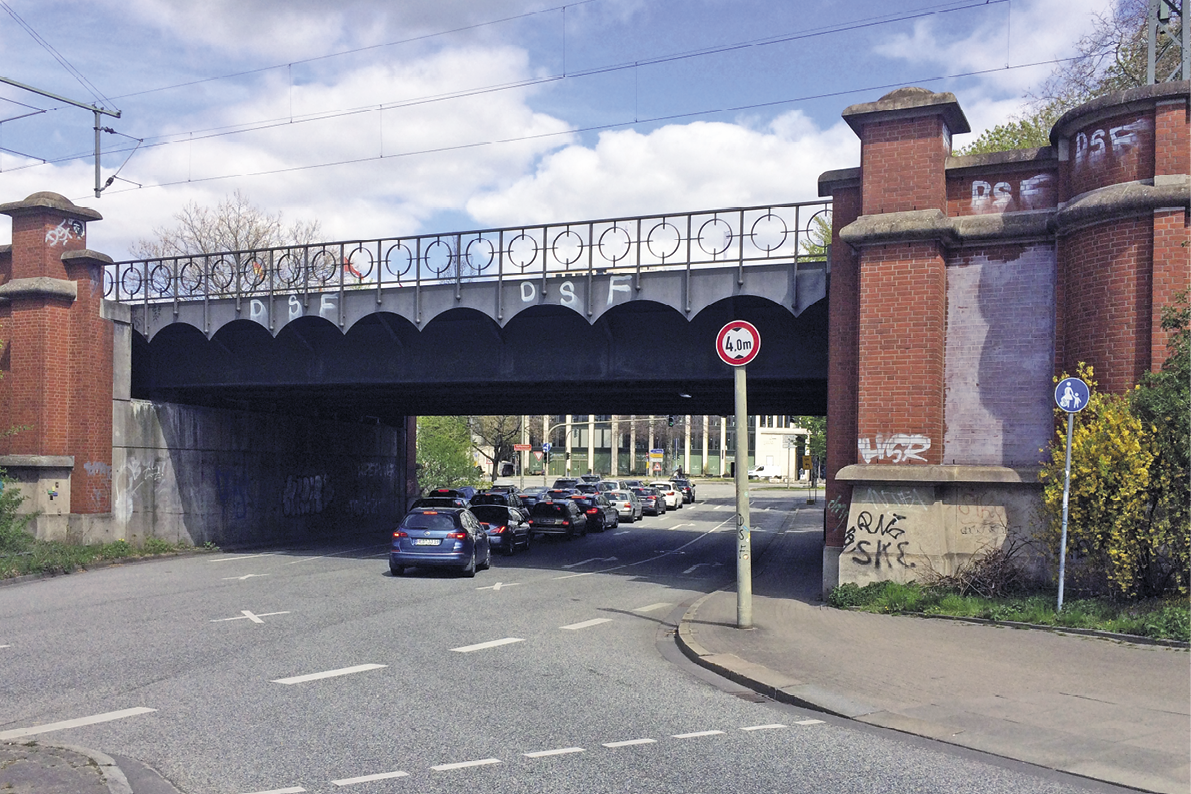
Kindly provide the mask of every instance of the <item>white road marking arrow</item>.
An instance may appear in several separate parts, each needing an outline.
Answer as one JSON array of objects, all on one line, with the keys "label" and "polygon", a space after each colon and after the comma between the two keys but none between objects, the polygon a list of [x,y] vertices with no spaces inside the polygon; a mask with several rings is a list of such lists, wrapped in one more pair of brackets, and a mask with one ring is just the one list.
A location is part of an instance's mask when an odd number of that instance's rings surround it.
[{"label": "white road marking arrow", "polygon": [[262,613],[261,615],[257,615],[247,610],[242,610],[240,616],[229,618],[212,620],[209,622],[223,622],[246,619],[258,624],[262,624],[265,622],[260,618],[264,617],[285,614],[289,614],[289,612]]},{"label": "white road marking arrow", "polygon": [[494,584],[494,585],[476,588],[478,590],[491,590],[498,591],[502,589],[502,587],[510,587],[519,585],[521,583],[506,583],[498,582]]},{"label": "white road marking arrow", "polygon": [[224,577],[223,580],[238,580],[242,581],[248,579],[248,578],[268,576],[268,574],[248,574],[243,576],[237,577]]},{"label": "white road marking arrow", "polygon": [[592,558],[582,561],[562,566],[564,569],[569,569],[594,562],[613,561],[617,561],[617,557],[602,558]]},{"label": "white road marking arrow", "polygon": [[689,574],[696,570],[697,568],[705,566],[718,567],[722,565],[722,563],[717,562],[715,563],[698,563],[683,571],[684,574]]}]

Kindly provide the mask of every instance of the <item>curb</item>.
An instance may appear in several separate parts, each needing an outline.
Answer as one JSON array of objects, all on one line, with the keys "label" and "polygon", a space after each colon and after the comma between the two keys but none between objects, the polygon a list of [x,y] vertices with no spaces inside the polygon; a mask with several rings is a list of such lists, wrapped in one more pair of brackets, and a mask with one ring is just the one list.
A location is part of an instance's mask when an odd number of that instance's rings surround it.
[{"label": "curb", "polygon": [[113,559],[97,560],[69,571],[59,572],[47,572],[28,574],[14,577],[0,578],[0,587],[15,585],[62,576],[69,576],[121,565],[139,564],[159,561],[165,559],[175,559],[214,553],[215,551],[197,550]]},{"label": "curb", "polygon": [[79,746],[69,745],[39,743],[44,746],[57,748],[77,753],[90,758],[100,770],[110,794],[133,794],[132,789],[124,773],[114,759],[104,753]]}]

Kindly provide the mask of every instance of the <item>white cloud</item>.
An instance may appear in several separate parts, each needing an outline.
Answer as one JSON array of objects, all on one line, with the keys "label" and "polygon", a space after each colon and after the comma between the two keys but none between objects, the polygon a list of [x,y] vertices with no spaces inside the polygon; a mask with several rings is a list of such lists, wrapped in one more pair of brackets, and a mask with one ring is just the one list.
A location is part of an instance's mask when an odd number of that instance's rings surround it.
[{"label": "white cloud", "polygon": [[602,133],[594,148],[574,144],[543,158],[536,171],[501,188],[484,192],[467,201],[467,211],[481,223],[493,225],[527,223],[568,218],[581,219],[816,199],[818,175],[826,170],[856,165],[859,160],[859,142],[842,122],[826,130],[819,129],[800,111],[793,111],[778,118],[761,131],[740,124],[701,122],[683,125],[668,125],[644,135],[633,130]]}]

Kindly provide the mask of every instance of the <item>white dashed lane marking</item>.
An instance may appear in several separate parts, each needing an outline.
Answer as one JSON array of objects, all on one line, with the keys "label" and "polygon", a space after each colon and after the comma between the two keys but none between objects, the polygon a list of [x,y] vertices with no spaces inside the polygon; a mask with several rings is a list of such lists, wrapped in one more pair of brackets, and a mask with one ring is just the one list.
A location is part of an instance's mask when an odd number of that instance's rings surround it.
[{"label": "white dashed lane marking", "polygon": [[408,776],[408,773],[403,771],[394,771],[392,772],[382,773],[331,781],[333,785],[340,786],[346,786],[382,780],[404,777]]},{"label": "white dashed lane marking", "polygon": [[825,722],[821,720],[813,719],[808,719],[795,722],[795,724],[805,726],[820,724],[825,724]]},{"label": "white dashed lane marking", "polygon": [[502,763],[501,759],[491,758],[478,760],[452,763],[450,763],[433,766],[430,768],[435,771],[446,771],[465,768],[489,765]]},{"label": "white dashed lane marking", "polygon": [[584,748],[576,747],[569,747],[550,750],[533,752],[524,754],[525,757],[532,758],[538,758],[585,752]]},{"label": "white dashed lane marking", "polygon": [[450,649],[454,652],[467,653],[525,641],[521,638],[510,637],[501,639],[489,641],[468,646],[466,646]]},{"label": "white dashed lane marking", "polygon": [[276,789],[265,791],[251,792],[248,794],[302,794],[307,790],[301,787],[287,787],[289,788]]},{"label": "white dashed lane marking", "polygon": [[562,626],[559,628],[565,630],[580,630],[605,623],[612,622],[611,619],[603,618],[598,618],[585,621],[578,623]]},{"label": "white dashed lane marking", "polygon": [[672,606],[672,604],[668,602],[661,602],[637,608],[631,611],[638,612],[647,612],[654,611]]},{"label": "white dashed lane marking", "polygon": [[609,748],[614,748],[647,744],[656,743],[656,740],[651,738],[642,738],[640,739],[628,740],[608,743],[604,743],[603,746]]},{"label": "white dashed lane marking", "polygon": [[315,673],[272,680],[273,683],[289,685],[342,676],[388,667],[383,664],[363,664],[350,667]]},{"label": "white dashed lane marking", "polygon": [[746,731],[751,731],[766,730],[786,728],[787,726],[783,724],[766,724],[764,725],[759,725],[746,727],[742,727],[741,730]]},{"label": "white dashed lane marking", "polygon": [[672,735],[672,738],[684,739],[717,735],[723,735],[725,731],[715,730],[709,730],[697,732]]},{"label": "white dashed lane marking", "polygon": [[33,735],[102,723],[139,715],[155,712],[153,708],[138,707],[132,708],[36,726],[0,732],[0,741],[7,741]]}]

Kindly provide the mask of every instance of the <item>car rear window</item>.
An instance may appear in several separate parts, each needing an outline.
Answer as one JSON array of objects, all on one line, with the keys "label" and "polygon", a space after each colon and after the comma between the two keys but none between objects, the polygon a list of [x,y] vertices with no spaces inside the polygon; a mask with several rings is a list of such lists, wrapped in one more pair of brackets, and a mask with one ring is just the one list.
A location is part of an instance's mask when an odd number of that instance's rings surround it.
[{"label": "car rear window", "polygon": [[455,529],[456,525],[454,516],[450,514],[436,513],[411,513],[405,517],[402,523],[402,527],[416,529],[445,530]]},{"label": "car rear window", "polygon": [[569,514],[565,504],[540,502],[533,507],[532,514],[536,516],[556,516]]},{"label": "car rear window", "polygon": [[507,522],[509,514],[507,508],[496,505],[480,505],[472,508],[471,511],[481,522],[489,523],[496,522]]},{"label": "car rear window", "polygon": [[473,498],[472,503],[475,505],[508,505],[508,496],[504,493],[494,493],[492,494],[481,494]]}]

